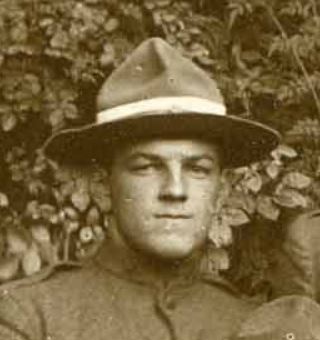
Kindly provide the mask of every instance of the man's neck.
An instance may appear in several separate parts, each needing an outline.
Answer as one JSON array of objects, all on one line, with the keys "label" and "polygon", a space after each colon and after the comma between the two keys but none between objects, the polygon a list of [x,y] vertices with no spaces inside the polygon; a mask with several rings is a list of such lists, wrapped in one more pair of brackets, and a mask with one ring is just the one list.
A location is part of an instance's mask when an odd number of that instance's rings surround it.
[{"label": "man's neck", "polygon": [[198,278],[200,270],[200,262],[203,255],[199,250],[187,258],[179,260],[166,260],[145,254],[143,252],[135,250],[127,244],[115,228],[111,228],[109,232],[107,239],[97,257],[97,259],[104,268],[126,278],[157,286],[167,286],[176,283],[186,284],[194,282]]}]

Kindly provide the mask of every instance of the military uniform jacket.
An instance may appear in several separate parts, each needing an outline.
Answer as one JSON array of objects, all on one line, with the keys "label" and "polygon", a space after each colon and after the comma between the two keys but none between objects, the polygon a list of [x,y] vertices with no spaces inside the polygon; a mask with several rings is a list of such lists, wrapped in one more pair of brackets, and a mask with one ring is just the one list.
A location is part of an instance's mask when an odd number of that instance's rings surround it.
[{"label": "military uniform jacket", "polygon": [[200,275],[193,265],[174,268],[176,275],[170,274],[170,279],[166,281],[160,268],[154,267],[146,269],[147,265],[127,256],[111,244],[104,246],[96,257],[81,268],[59,272],[32,285],[22,285],[13,289],[2,290],[0,306],[0,340],[7,340],[207,340],[220,340],[229,339],[236,334],[240,326],[256,306],[240,298],[225,284],[216,279]]}]

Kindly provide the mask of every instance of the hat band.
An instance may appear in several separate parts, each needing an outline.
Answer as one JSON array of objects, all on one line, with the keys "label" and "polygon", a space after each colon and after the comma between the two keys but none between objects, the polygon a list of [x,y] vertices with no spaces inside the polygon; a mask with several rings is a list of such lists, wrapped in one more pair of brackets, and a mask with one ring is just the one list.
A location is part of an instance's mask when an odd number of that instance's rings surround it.
[{"label": "hat band", "polygon": [[123,105],[101,111],[97,115],[97,123],[106,123],[129,118],[144,116],[151,112],[154,114],[163,114],[164,111],[168,113],[190,113],[209,114],[222,116],[226,116],[226,107],[221,103],[214,102],[203,98],[187,96],[181,96],[177,97],[161,97],[143,100]]}]

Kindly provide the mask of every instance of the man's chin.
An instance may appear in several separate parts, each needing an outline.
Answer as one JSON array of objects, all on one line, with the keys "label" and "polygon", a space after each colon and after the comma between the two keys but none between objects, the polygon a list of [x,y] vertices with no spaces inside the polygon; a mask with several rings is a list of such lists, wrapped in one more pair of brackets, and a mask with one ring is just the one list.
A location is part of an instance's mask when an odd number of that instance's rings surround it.
[{"label": "man's chin", "polygon": [[177,261],[185,259],[191,256],[195,251],[198,247],[189,241],[187,240],[180,240],[182,239],[177,240],[168,238],[169,239],[163,239],[162,242],[158,242],[149,248],[149,255],[156,257],[161,260],[166,261]]}]

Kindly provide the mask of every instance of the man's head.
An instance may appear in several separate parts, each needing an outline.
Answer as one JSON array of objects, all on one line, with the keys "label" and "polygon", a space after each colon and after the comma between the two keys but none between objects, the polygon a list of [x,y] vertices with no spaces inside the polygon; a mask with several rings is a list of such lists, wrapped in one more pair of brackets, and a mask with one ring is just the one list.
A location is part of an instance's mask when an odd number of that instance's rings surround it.
[{"label": "man's head", "polygon": [[119,233],[130,247],[165,259],[177,259],[187,257],[204,244],[219,190],[221,175],[221,159],[226,168],[242,166],[261,159],[278,144],[279,136],[275,131],[261,124],[237,117],[226,115],[226,107],[216,82],[206,73],[160,38],[152,38],[142,43],[104,83],[97,97],[97,106],[98,112],[96,122],[82,127],[64,131],[50,138],[44,148],[47,155],[61,163],[85,163],[102,158],[111,150],[113,155],[111,166],[110,184],[112,195],[114,216]]},{"label": "man's head", "polygon": [[142,140],[133,144],[127,144],[116,151],[110,170],[110,183],[114,216],[119,232],[128,245],[137,250],[164,259],[172,260],[184,258],[192,254],[196,250],[202,247],[206,240],[208,229],[211,223],[221,182],[221,164],[218,146],[200,139],[160,138]]}]

